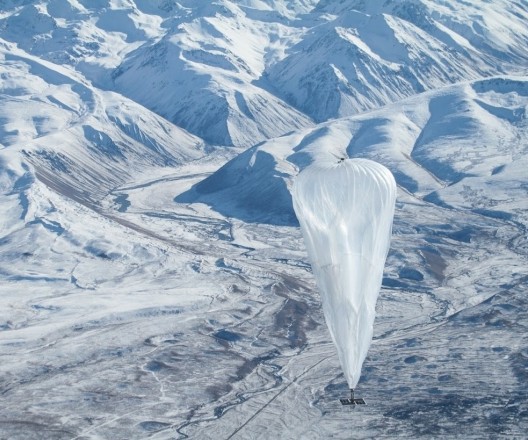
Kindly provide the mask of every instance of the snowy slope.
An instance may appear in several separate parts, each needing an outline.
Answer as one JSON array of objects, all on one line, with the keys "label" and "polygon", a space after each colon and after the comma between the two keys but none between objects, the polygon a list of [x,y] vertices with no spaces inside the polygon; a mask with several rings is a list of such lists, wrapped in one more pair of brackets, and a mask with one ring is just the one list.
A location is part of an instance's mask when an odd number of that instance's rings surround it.
[{"label": "snowy slope", "polygon": [[[528,83],[525,77],[515,78],[499,77],[448,87],[412,98],[376,111],[349,118],[338,119],[255,146],[234,159],[178,199],[206,202],[225,215],[256,221],[264,221],[274,224],[295,224],[289,191],[293,177],[314,160],[343,157],[366,157],[379,161],[390,168],[403,189],[421,199],[440,204],[449,193],[449,202],[458,193],[457,202],[466,207],[494,209],[501,212],[501,205],[512,197],[521,198],[525,190],[522,184],[525,178]],[[469,197],[472,191],[483,194],[479,197]],[[526,223],[521,211],[518,220]],[[505,179],[510,182],[505,185],[499,184]],[[462,202],[464,195],[467,191],[468,197]]]},{"label": "snowy slope", "polygon": [[[207,51],[197,48],[186,48],[180,37],[170,37],[134,54],[113,73],[116,89],[171,121],[202,137],[206,141],[214,145],[232,145],[248,147],[254,143],[273,137],[303,126],[311,125],[309,118],[278,99],[274,95],[251,84],[251,78],[244,74],[249,67],[241,60],[232,60],[235,49],[216,49]],[[245,76],[247,81],[239,80]],[[219,37],[223,41],[228,37]]]},{"label": "snowy slope", "polygon": [[525,4],[517,2],[497,1],[485,3],[478,1],[460,3],[424,1],[350,1],[341,2],[321,1],[315,10],[326,21],[312,28],[305,38],[289,50],[286,58],[268,68],[265,74],[287,101],[318,121],[348,115],[375,108],[410,95],[462,80],[501,73],[525,73],[524,67],[528,59],[528,30],[524,23],[528,20],[528,10]]},{"label": "snowy slope", "polygon": [[238,6],[236,2],[222,1],[217,3],[201,2],[187,2],[185,13],[172,18],[169,31],[162,39],[131,54],[112,75],[117,90],[139,102],[213,144],[247,146],[309,124],[309,118],[283,102],[271,93],[253,84],[261,75],[271,51],[281,51],[296,32],[282,23],[282,15],[270,13],[268,5],[260,4],[276,23],[271,24],[266,20],[252,18],[253,8]]},{"label": "snowy slope", "polygon": [[[528,272],[527,203],[528,88],[525,1],[451,1],[181,0],[4,0],[0,10],[0,438],[18,439],[195,438],[350,438],[352,425],[354,438],[523,438],[528,430],[527,379]],[[337,160],[336,156],[369,157],[390,167],[399,185],[393,238],[377,308],[374,340],[362,371],[358,393],[368,401],[364,408],[342,408],[338,400],[349,392],[322,315],[320,300],[292,209],[289,189],[296,174],[314,160]]]},{"label": "snowy slope", "polygon": [[60,191],[67,191],[73,196],[95,201],[116,185],[126,182],[151,168],[171,166],[193,159],[203,155],[203,142],[126,98],[111,92],[103,92],[94,88],[80,76],[69,70],[34,57],[8,43],[3,43],[0,52],[3,62],[1,69],[4,80],[1,85],[2,139],[3,150],[0,154],[19,162],[21,157],[33,166],[34,173],[54,187],[65,187]]}]

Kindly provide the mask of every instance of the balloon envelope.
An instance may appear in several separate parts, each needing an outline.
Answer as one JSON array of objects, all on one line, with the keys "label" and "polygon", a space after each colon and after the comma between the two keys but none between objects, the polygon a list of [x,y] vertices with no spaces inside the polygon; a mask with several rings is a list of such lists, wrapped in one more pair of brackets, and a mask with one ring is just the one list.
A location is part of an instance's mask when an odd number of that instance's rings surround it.
[{"label": "balloon envelope", "polygon": [[390,171],[382,165],[367,159],[347,159],[332,163],[312,164],[300,173],[295,180],[292,191],[293,203],[320,293],[326,322],[337,350],[344,373],[350,388],[354,388],[359,380],[362,366],[372,339],[376,302],[382,281],[383,269],[389,249],[396,194],[396,184]]}]

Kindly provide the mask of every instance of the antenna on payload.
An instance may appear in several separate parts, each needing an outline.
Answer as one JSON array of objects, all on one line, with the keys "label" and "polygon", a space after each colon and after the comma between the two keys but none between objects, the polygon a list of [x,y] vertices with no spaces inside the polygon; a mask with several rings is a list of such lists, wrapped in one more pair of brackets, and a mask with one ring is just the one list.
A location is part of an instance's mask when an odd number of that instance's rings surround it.
[{"label": "antenna on payload", "polygon": [[338,160],[338,164],[339,163],[343,162],[346,158],[345,156],[339,156],[333,153],[330,153]]}]

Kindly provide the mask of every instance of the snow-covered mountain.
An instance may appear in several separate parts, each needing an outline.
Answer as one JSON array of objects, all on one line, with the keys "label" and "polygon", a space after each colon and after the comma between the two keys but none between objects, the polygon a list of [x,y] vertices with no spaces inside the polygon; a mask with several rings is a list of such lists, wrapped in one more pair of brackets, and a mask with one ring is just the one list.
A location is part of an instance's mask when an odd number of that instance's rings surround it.
[{"label": "snow-covered mountain", "polygon": [[52,187],[60,186],[73,197],[94,201],[105,196],[112,188],[143,173],[147,167],[174,166],[202,156],[205,143],[125,97],[114,93],[95,89],[81,76],[72,71],[39,59],[17,48],[14,44],[5,42],[0,49],[2,81],[1,85],[2,144],[8,157],[15,156],[31,166],[30,174],[36,175]]},{"label": "snow-covered mountain", "polygon": [[507,1],[481,2],[394,1],[376,0],[367,2],[351,0],[342,2],[321,1],[315,10],[328,21],[313,27],[302,40],[290,49],[287,57],[267,69],[266,75],[286,100],[319,122],[332,118],[346,116],[372,109],[411,95],[463,80],[503,73],[526,73],[526,48],[528,44],[528,12],[525,4]]},{"label": "snow-covered mountain", "polygon": [[72,65],[97,85],[123,94],[213,144],[247,146],[310,125],[311,119],[319,122],[372,109],[414,94],[459,81],[499,74],[525,74],[528,10],[522,2],[498,1],[487,3],[476,1],[463,3],[418,1],[332,1],[276,2],[200,1],[114,2],[110,0],[92,2],[53,0],[41,3],[14,1],[6,6],[0,24],[4,37],[29,52],[56,63]]},{"label": "snow-covered mountain", "polygon": [[[0,3],[0,423],[0,438],[350,438],[352,425],[356,438],[522,438],[528,430],[527,384],[528,190],[528,6],[525,1],[377,0],[5,0]],[[320,301],[291,205],[290,187],[297,173],[315,160],[333,161],[343,157],[368,157],[389,166],[397,179],[398,193],[393,239],[378,303],[374,339],[358,386],[368,405],[351,412],[337,401],[348,389],[322,316]]]},{"label": "snow-covered mountain", "polygon": [[[66,63],[73,66],[96,84],[106,89],[116,90],[213,144],[250,146],[254,143],[310,124],[310,118],[288,105],[272,93],[255,84],[269,61],[280,55],[300,31],[281,23],[290,15],[309,10],[301,1],[272,11],[273,4],[257,3],[258,9],[253,5],[228,1],[146,2],[72,2],[56,0],[36,5],[31,2],[15,9],[16,2],[0,22],[5,38],[15,41],[24,49],[56,63]],[[266,17],[276,22],[271,25]]]}]

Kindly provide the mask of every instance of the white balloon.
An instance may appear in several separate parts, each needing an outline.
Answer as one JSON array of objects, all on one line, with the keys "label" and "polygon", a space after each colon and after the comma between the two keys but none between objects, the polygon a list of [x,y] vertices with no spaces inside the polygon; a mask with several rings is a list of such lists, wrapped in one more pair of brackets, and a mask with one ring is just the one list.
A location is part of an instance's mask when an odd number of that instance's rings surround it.
[{"label": "white balloon", "polygon": [[314,163],[301,172],[295,180],[292,190],[293,205],[300,224],[304,240],[321,296],[325,319],[338,353],[341,365],[350,388],[354,388],[359,380],[362,366],[372,339],[376,303],[382,280],[384,264],[389,250],[396,195],[396,183],[390,171],[381,164],[365,159],[347,159],[328,163]]}]

